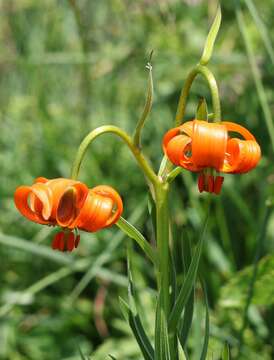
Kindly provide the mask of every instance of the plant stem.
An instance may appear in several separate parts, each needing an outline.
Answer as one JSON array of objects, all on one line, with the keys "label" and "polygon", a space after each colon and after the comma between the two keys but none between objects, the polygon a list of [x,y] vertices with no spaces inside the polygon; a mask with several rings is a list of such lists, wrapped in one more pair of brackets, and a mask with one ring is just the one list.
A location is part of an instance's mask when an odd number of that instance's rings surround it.
[{"label": "plant stem", "polygon": [[169,248],[169,218],[168,199],[168,195],[169,187],[167,183],[161,183],[156,186],[155,190],[156,212],[156,228],[157,244],[157,248],[159,259],[160,290],[161,290],[163,298],[163,306],[165,314],[168,316],[170,311],[169,277],[170,275]]},{"label": "plant stem", "polygon": [[[165,322],[167,323],[171,309],[171,302],[170,281],[171,269],[169,245],[169,208],[168,204],[169,184],[166,182],[159,182],[155,188],[156,216],[157,253],[159,258],[158,273],[157,279],[159,279],[158,288],[158,292],[160,311],[162,311],[165,318]],[[177,341],[174,334],[168,334],[168,340],[170,355],[170,360],[177,360]],[[155,346],[159,345],[164,340],[158,337],[162,335],[159,329],[155,328]],[[158,349],[155,349],[156,353]]]},{"label": "plant stem", "polygon": [[126,132],[119,128],[115,126],[110,125],[106,125],[97,128],[90,132],[84,139],[79,146],[77,154],[72,167],[71,174],[71,179],[77,179],[79,174],[80,169],[83,159],[88,147],[97,137],[106,133],[111,133],[116,135],[121,138],[128,147],[134,156],[136,160],[146,177],[150,180],[152,184],[156,185],[159,181],[157,176],[140,150],[134,145],[130,136]]},{"label": "plant stem", "polygon": [[191,86],[197,75],[202,75],[208,83],[211,93],[212,100],[213,106],[213,120],[217,122],[221,120],[221,110],[219,94],[217,83],[211,71],[205,66],[198,64],[189,74],[187,78],[181,93],[178,105],[175,121],[175,126],[179,126],[182,122],[183,118],[185,114],[186,104],[187,99]]}]

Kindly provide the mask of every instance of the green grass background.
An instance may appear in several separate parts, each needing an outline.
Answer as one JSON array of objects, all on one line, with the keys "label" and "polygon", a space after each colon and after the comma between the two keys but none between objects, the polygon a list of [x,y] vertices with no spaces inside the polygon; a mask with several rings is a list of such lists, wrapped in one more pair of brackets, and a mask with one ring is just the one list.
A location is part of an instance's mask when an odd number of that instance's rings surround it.
[{"label": "green grass background", "polygon": [[[217,1],[187,0],[78,0],[0,0],[0,281],[0,359],[27,360],[80,359],[79,350],[96,360],[107,359],[109,353],[120,359],[141,359],[137,346],[121,314],[118,297],[126,297],[127,288],[125,250],[129,240],[114,227],[95,234],[83,234],[80,248],[71,255],[52,253],[50,245],[55,229],[39,226],[22,218],[13,205],[13,192],[18,185],[31,183],[35,177],[68,177],[80,141],[91,129],[104,124],[115,124],[132,133],[144,105],[148,75],[145,67],[150,51],[154,50],[152,62],[155,92],[153,108],[143,134],[143,148],[155,168],[159,166],[162,155],[161,142],[163,134],[172,127],[180,91],[188,72],[199,60],[207,33],[216,9]],[[248,128],[256,137],[261,146],[263,156],[258,168],[246,175],[227,175],[221,197],[215,198],[200,271],[206,283],[209,296],[211,328],[208,359],[219,359],[224,344],[228,343],[235,359],[273,359],[274,304],[274,215],[265,204],[273,199],[274,187],[273,148],[270,142],[273,110],[274,38],[273,16],[274,3],[270,1],[242,1],[243,19],[236,20],[234,1],[222,1],[223,21],[210,65],[219,83],[224,120],[235,121]],[[124,198],[124,215],[153,242],[154,238],[147,206],[147,185],[132,156],[119,140],[106,135],[91,145],[79,178],[89,185],[106,184],[114,186]],[[205,214],[206,196],[198,194],[195,175],[185,172],[175,182],[172,192],[171,208],[177,267],[182,267],[181,245],[182,237],[194,245]],[[155,302],[155,284],[153,270],[141,252],[135,248],[134,280],[140,293],[140,307],[148,333],[152,334],[153,314]],[[197,284],[194,317],[188,347],[191,358],[197,359],[201,350],[205,316],[204,299]],[[193,118],[199,98],[205,95],[211,108],[209,89],[200,77],[194,84],[187,108],[187,119]],[[259,90],[258,94],[244,39],[240,29],[245,31],[254,54],[255,75]],[[244,317],[254,263],[259,259],[251,303]],[[236,356],[241,335],[243,339],[242,354]],[[240,331],[246,316],[245,332]]]}]

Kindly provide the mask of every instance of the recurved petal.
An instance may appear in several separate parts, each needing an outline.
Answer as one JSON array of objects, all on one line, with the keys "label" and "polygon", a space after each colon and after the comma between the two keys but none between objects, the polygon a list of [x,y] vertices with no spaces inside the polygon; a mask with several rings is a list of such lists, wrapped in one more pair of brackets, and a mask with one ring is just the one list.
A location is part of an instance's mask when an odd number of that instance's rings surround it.
[{"label": "recurved petal", "polygon": [[96,210],[96,212],[92,222],[89,223],[87,228],[89,232],[90,231],[94,232],[99,230],[107,226],[108,220],[112,217],[113,201],[112,199],[99,195],[95,195],[93,196],[97,196],[99,200],[99,204]]},{"label": "recurved petal", "polygon": [[163,150],[166,155],[167,153],[167,147],[170,141],[175,137],[180,134],[180,127],[176,127],[169,130],[164,136],[162,146],[163,144]]},{"label": "recurved petal", "polygon": [[97,195],[96,197],[89,189],[89,193],[82,208],[81,209],[77,217],[74,222],[69,226],[72,228],[77,228],[84,229],[87,231],[93,231],[92,229],[92,225],[97,212],[99,207],[100,207],[100,199]]},{"label": "recurved petal", "polygon": [[189,158],[185,155],[186,151],[190,149],[191,138],[185,135],[178,135],[174,137],[167,143],[166,148],[166,154],[170,161],[174,164],[178,166],[181,166],[182,161],[189,161]]},{"label": "recurved petal", "polygon": [[92,190],[93,193],[103,196],[105,199],[111,199],[112,203],[111,216],[109,216],[105,226],[106,227],[113,225],[120,217],[123,211],[123,203],[121,198],[117,191],[112,188],[112,187],[104,185],[99,185],[101,186],[94,187]]},{"label": "recurved petal", "polygon": [[249,171],[253,169],[258,163],[261,157],[261,152],[260,147],[256,141],[252,140],[242,140],[235,138],[233,138],[228,141],[226,160],[224,167],[223,172],[230,173],[244,173]]},{"label": "recurved petal", "polygon": [[45,185],[41,183],[37,183],[30,186],[21,186],[16,189],[14,196],[15,205],[20,212],[24,216],[30,220],[42,224],[48,224],[52,223],[49,220],[51,214],[52,208],[52,198],[50,193]]},{"label": "recurved petal", "polygon": [[227,131],[236,132],[243,136],[244,139],[247,140],[252,140],[256,141],[255,137],[244,127],[236,123],[230,122],[221,122],[221,124],[225,126],[227,129]]},{"label": "recurved petal", "polygon": [[184,132],[186,134],[190,137],[192,137],[193,131],[194,121],[190,121],[183,123],[180,127],[180,132]]}]

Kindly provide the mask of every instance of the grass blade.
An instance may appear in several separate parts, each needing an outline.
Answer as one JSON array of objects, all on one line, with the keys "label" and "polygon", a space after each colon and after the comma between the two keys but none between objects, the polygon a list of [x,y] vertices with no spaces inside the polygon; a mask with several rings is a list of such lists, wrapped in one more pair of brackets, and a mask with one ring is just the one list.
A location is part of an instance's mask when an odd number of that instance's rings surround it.
[{"label": "grass blade", "polygon": [[274,64],[274,50],[271,41],[270,37],[269,37],[267,29],[265,25],[261,19],[258,12],[253,0],[244,0],[249,11],[252,17],[261,36],[266,49],[270,57],[273,64]]},{"label": "grass blade", "polygon": [[239,2],[235,2],[235,8],[236,16],[239,28],[243,38],[246,49],[247,55],[250,65],[254,80],[259,99],[263,112],[267,128],[270,138],[272,146],[274,152],[274,126],[271,112],[266,93],[263,84],[258,66],[256,62],[255,54],[254,53],[251,42],[245,23],[242,11]]},{"label": "grass blade", "polygon": [[222,358],[220,359],[225,360],[230,360],[230,354],[229,345],[227,344],[225,344],[222,352]]}]

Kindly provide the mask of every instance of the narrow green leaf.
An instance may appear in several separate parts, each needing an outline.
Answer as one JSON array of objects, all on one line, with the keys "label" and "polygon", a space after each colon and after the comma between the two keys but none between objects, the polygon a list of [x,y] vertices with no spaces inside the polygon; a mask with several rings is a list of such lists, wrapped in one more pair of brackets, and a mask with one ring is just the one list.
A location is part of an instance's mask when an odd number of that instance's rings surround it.
[{"label": "narrow green leaf", "polygon": [[155,251],[149,243],[139,231],[130,223],[122,217],[121,216],[119,220],[116,224],[121,230],[131,238],[137,242],[137,243],[148,257],[153,263],[155,265],[157,264],[156,255]]},{"label": "narrow green leaf", "polygon": [[154,350],[144,329],[139,316],[137,312],[135,301],[135,292],[132,278],[131,267],[131,250],[129,246],[128,248],[127,258],[128,262],[128,275],[129,283],[128,287],[129,305],[124,300],[120,299],[120,304],[123,312],[127,314],[128,322],[143,355],[145,360],[154,360]]},{"label": "narrow green leaf", "polygon": [[85,356],[84,356],[82,351],[80,347],[81,346],[78,346],[78,350],[81,358],[81,360],[86,360]]},{"label": "narrow green leaf", "polygon": [[221,12],[221,8],[219,4],[214,20],[207,37],[205,44],[203,53],[200,62],[200,64],[205,65],[208,63],[212,55],[213,50],[215,41],[221,24],[221,16],[222,18]]},{"label": "narrow green leaf", "polygon": [[[149,63],[145,66],[149,71],[148,86],[146,102],[141,116],[137,123],[133,137],[133,141],[135,145],[139,148],[141,148],[141,132],[147,118],[151,110],[153,98],[153,83],[152,70],[152,66],[149,61]],[[151,59],[152,54],[152,52],[150,57]]]},{"label": "narrow green leaf", "polygon": [[167,325],[167,321],[162,307],[162,297],[161,292],[160,292],[158,300],[156,312],[155,333],[155,358],[158,360],[170,360],[172,359],[170,351],[168,329]]},{"label": "narrow green leaf", "polygon": [[169,325],[170,329],[175,330],[179,321],[183,310],[189,298],[191,291],[194,286],[197,272],[202,251],[208,220],[208,213],[204,224],[202,232],[196,249],[192,259],[191,264],[188,271],[185,279],[180,291],[178,295],[174,306],[171,312],[169,320]]},{"label": "narrow green leaf", "polygon": [[201,98],[199,101],[198,106],[196,112],[196,119],[199,120],[208,120],[208,113],[207,104],[205,98]]},{"label": "narrow green leaf", "polygon": [[187,360],[187,359],[182,346],[178,338],[178,356],[179,360]]},{"label": "narrow green leaf", "polygon": [[122,314],[127,322],[129,321],[129,315],[130,309],[129,305],[125,300],[120,297],[119,298],[119,303]]},{"label": "narrow green leaf", "polygon": [[230,360],[230,354],[229,345],[227,344],[225,344],[222,352],[222,360]]},{"label": "narrow green leaf", "polygon": [[110,354],[108,354],[109,357],[114,360],[117,360],[115,357]]},{"label": "narrow green leaf", "polygon": [[200,358],[200,360],[206,360],[208,350],[209,336],[209,308],[207,295],[205,286],[202,282],[203,293],[204,291],[206,309],[205,326],[205,330],[204,341],[202,351]]},{"label": "narrow green leaf", "polygon": [[185,307],[184,316],[181,324],[180,331],[180,341],[183,347],[185,347],[187,340],[191,327],[193,317],[194,309],[194,289],[192,289],[188,300]]}]

